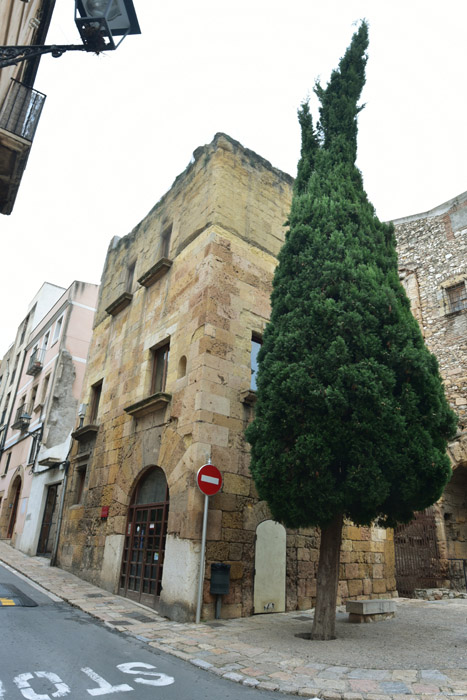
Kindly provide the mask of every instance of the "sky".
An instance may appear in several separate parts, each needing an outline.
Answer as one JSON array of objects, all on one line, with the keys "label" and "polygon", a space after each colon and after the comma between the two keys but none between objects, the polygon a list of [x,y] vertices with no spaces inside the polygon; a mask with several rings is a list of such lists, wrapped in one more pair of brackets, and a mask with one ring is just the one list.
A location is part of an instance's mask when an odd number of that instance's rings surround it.
[{"label": "sky", "polygon": [[[467,112],[466,70],[467,60],[467,3],[463,0],[275,0],[171,0],[134,0],[142,35],[128,36],[116,51],[102,54],[68,53],[56,59],[49,55],[43,56],[34,88],[48,95],[12,215],[0,217],[2,247],[0,357],[9,347],[34,295],[45,281],[67,288],[75,279],[98,284],[111,238],[128,234],[171,186],[176,176],[186,168],[196,147],[209,143],[217,132],[226,133],[294,177],[301,145],[297,109],[308,96],[315,119],[319,111],[313,88],[317,78],[325,85],[348,45],[360,19],[369,21],[370,41],[366,83],[361,100],[366,106],[359,116],[358,165],[363,174],[366,191],[380,219],[389,220],[427,211],[467,190],[465,121]],[[72,0],[58,0],[46,43],[80,43],[74,23]]]}]

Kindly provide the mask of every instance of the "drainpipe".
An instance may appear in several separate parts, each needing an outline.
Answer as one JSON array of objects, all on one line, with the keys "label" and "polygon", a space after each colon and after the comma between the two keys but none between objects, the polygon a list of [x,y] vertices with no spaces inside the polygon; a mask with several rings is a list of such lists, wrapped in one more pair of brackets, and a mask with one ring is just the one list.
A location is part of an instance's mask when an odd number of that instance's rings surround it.
[{"label": "drainpipe", "polygon": [[58,548],[61,528],[65,496],[68,478],[68,472],[70,464],[69,460],[67,459],[63,462],[64,470],[64,475],[62,483],[62,489],[61,493],[58,517],[57,528],[50,562],[50,566],[56,566]]}]

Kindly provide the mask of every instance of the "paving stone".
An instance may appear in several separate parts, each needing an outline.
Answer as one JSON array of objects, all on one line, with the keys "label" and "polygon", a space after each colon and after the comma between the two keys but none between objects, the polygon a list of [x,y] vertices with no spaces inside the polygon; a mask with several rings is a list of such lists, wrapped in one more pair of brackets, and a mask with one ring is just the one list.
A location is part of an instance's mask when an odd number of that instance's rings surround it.
[{"label": "paving stone", "polygon": [[261,681],[256,687],[263,690],[274,691],[278,690],[279,686],[275,683],[265,681]]},{"label": "paving stone", "polygon": [[260,681],[254,678],[251,678],[247,677],[243,679],[242,684],[248,687],[255,687],[259,685]]},{"label": "paving stone", "polygon": [[244,678],[245,677],[241,674],[236,673],[232,672],[226,672],[228,673],[224,673],[222,677],[229,680],[237,682],[242,682]]},{"label": "paving stone", "polygon": [[350,679],[357,679],[380,680],[389,680],[391,676],[389,671],[384,670],[372,669],[368,669],[358,668],[360,669],[355,669],[350,672],[347,677]]},{"label": "paving stone", "polygon": [[341,700],[342,696],[340,693],[337,693],[332,691],[326,690],[321,693],[321,698],[324,700]]},{"label": "paving stone", "polygon": [[382,690],[386,693],[391,694],[399,693],[398,694],[410,693],[410,690],[406,684],[402,682],[389,681],[384,681],[380,683],[381,690]]},{"label": "paving stone", "polygon": [[319,696],[314,696],[310,697],[310,688],[304,687],[306,688],[299,688],[297,695],[301,697],[307,698],[310,700],[320,700]]},{"label": "paving stone", "polygon": [[420,676],[423,681],[439,681],[444,683],[448,681],[448,677],[439,671],[437,670],[423,670],[420,672]]},{"label": "paving stone", "polygon": [[191,659],[190,662],[191,663],[196,666],[207,670],[212,668],[213,666],[212,664],[202,659]]}]

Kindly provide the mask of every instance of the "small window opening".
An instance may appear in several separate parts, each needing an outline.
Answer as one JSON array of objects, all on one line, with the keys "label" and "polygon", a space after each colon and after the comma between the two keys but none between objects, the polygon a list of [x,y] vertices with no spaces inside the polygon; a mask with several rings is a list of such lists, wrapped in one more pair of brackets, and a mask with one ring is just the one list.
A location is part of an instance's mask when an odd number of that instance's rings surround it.
[{"label": "small window opening", "polygon": [[186,376],[187,359],[184,355],[180,357],[178,365],[178,370],[177,377],[180,378]]},{"label": "small window opening", "polygon": [[170,246],[171,237],[172,231],[172,225],[171,225],[165,229],[162,234],[161,239],[161,253],[160,258],[169,258]]},{"label": "small window opening", "polygon": [[101,379],[101,381],[97,383],[91,387],[91,397],[90,420],[90,424],[94,424],[96,421],[98,416],[100,399],[101,399],[102,387],[103,383]]},{"label": "small window opening", "polygon": [[256,391],[257,387],[258,356],[260,350],[262,345],[262,339],[260,335],[253,333],[252,336],[251,345],[250,368],[251,371],[250,388],[252,391]]},{"label": "small window opening", "polygon": [[449,305],[449,312],[453,313],[467,308],[467,291],[466,286],[464,281],[460,283],[447,288],[446,289]]},{"label": "small window opening", "polygon": [[134,279],[135,273],[136,262],[134,261],[128,266],[127,271],[127,276],[126,291],[131,293],[133,286]]},{"label": "small window opening", "polygon": [[169,359],[169,351],[170,347],[169,342],[152,350],[152,371],[150,393],[153,394],[165,391],[166,383],[168,361]]},{"label": "small window opening", "polygon": [[76,474],[76,481],[74,501],[74,505],[82,504],[85,483],[87,467],[87,465],[77,467]]}]

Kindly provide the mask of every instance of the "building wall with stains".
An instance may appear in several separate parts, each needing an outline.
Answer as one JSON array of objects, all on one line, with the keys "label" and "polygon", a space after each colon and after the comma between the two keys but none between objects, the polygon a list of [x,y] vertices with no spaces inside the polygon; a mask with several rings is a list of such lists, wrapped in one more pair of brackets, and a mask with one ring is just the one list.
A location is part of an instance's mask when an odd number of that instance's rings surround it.
[{"label": "building wall with stains", "polygon": [[[76,443],[72,458],[59,555],[60,565],[108,589],[135,597],[120,569],[128,547],[145,559],[139,563],[134,558],[134,572],[158,568],[162,589],[150,603],[174,619],[192,619],[195,611],[204,500],[195,483],[197,469],[210,459],[223,472],[223,491],[210,498],[202,616],[213,617],[215,598],[210,592],[211,563],[230,564],[230,593],[223,598],[222,616],[233,617],[280,609],[270,598],[255,604],[255,567],[258,526],[271,518],[265,503],[259,501],[249,471],[249,449],[242,435],[254,412],[254,392],[250,387],[252,340],[260,338],[269,317],[272,276],[284,237],[292,193],[292,178],[227,136],[218,133],[212,143],[195,151],[193,161],[151,212],[128,236],[111,241],[105,263],[83,397],[88,411],[75,432]],[[392,532],[376,529],[361,529],[346,525],[342,550],[340,601],[350,597],[395,595]],[[288,531],[277,557],[285,562],[283,583],[286,610],[310,608],[314,599],[319,536],[315,530]],[[148,553],[150,545],[139,548],[153,523],[130,522],[128,514],[138,511],[138,486],[157,467],[163,470],[169,489],[169,506],[164,551]],[[162,348],[170,348],[163,391],[153,392],[154,361]],[[146,593],[141,589],[138,599],[147,602]]]},{"label": "building wall with stains", "polygon": [[467,481],[467,192],[427,212],[396,220],[395,226],[401,276],[411,302],[413,312],[419,323],[428,348],[437,357],[448,400],[459,418],[457,435],[448,448],[453,470],[453,476],[440,501],[434,508],[436,525],[440,584],[462,586],[465,590],[464,561],[467,565],[467,506],[465,485]]}]

